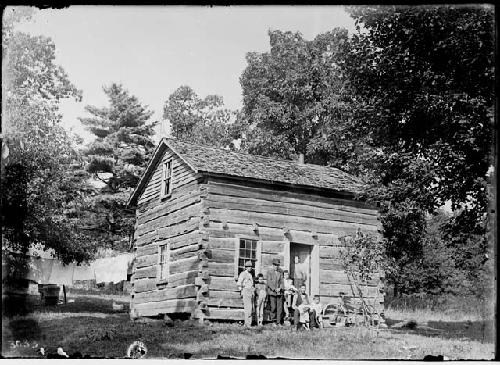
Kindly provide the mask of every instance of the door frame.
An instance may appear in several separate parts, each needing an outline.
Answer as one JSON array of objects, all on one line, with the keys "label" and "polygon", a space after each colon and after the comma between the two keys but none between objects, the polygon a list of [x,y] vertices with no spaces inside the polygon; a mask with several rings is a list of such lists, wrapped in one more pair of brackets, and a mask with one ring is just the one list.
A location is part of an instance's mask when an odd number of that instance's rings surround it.
[{"label": "door frame", "polygon": [[284,268],[290,272],[290,268],[291,260],[290,262],[291,245],[292,243],[304,245],[311,246],[310,265],[311,271],[310,290],[310,294],[311,298],[315,295],[320,295],[320,278],[319,255],[319,245],[314,242],[307,242],[295,240],[291,240],[287,238],[285,241],[284,256]]}]

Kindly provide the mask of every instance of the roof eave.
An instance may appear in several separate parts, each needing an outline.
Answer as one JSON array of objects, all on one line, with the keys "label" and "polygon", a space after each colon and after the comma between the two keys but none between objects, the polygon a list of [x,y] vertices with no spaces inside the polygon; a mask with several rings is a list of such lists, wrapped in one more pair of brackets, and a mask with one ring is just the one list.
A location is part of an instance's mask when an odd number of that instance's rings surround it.
[{"label": "roof eave", "polygon": [[278,181],[261,179],[250,177],[246,177],[237,175],[233,175],[221,173],[217,173],[199,170],[198,173],[205,176],[219,178],[224,178],[239,181],[247,181],[256,183],[269,185],[286,187],[294,189],[303,189],[313,191],[333,193],[337,195],[342,196],[348,198],[352,198],[357,195],[357,192],[350,191],[344,190],[339,190],[330,188],[299,184],[287,183]]}]

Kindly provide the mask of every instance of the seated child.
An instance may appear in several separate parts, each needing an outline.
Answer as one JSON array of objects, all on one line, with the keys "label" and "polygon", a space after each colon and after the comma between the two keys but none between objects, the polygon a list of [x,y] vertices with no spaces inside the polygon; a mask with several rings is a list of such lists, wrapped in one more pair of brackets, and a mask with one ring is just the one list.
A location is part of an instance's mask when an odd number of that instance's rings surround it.
[{"label": "seated child", "polygon": [[289,308],[292,306],[292,298],[294,294],[297,290],[294,286],[293,284],[293,280],[290,278],[288,270],[284,270],[284,303],[284,309],[286,318],[289,318],[290,316]]},{"label": "seated child", "polygon": [[313,325],[315,327],[323,328],[323,321],[322,316],[323,310],[323,306],[320,302],[320,297],[316,294],[313,298],[313,303],[310,305],[310,309],[312,313],[312,318],[314,318],[315,322]]},{"label": "seated child", "polygon": [[292,307],[294,310],[294,323],[298,331],[302,326],[307,330],[309,330],[310,314],[310,301],[308,296],[306,292],[306,287],[303,283],[300,288],[300,291],[296,293],[293,298]]},{"label": "seated child", "polygon": [[259,273],[257,277],[257,283],[255,284],[256,304],[256,312],[257,322],[258,326],[262,326],[263,322],[263,318],[264,308],[267,290],[267,287],[262,273]]},{"label": "seated child", "polygon": [[298,306],[299,316],[299,323],[303,324],[306,330],[310,330],[310,309],[311,311],[310,305],[306,304],[302,304]]}]

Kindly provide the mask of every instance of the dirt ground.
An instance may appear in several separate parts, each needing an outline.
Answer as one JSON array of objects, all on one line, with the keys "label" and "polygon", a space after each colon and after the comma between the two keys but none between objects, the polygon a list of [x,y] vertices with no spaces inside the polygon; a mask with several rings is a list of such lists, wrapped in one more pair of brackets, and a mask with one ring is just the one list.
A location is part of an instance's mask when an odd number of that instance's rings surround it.
[{"label": "dirt ground", "polygon": [[[401,320],[401,314],[393,312],[387,319],[388,329],[373,330],[362,327],[325,328],[320,330],[296,332],[289,327],[275,327],[268,325],[260,328],[244,329],[239,323],[213,323],[201,325],[196,321],[185,320],[174,321],[173,327],[168,327],[161,320],[144,323],[129,320],[127,298],[118,296],[101,297],[70,294],[68,303],[49,307],[34,306],[32,312],[22,316],[4,317],[2,323],[2,357],[43,357],[37,352],[42,346],[46,353],[53,353],[61,346],[68,355],[99,358],[125,358],[128,347],[135,341],[142,341],[147,349],[146,358],[209,359],[234,357],[239,358],[347,359],[406,359],[421,360],[427,355],[442,355],[451,360],[468,359],[494,359],[494,329],[492,320],[447,320],[443,315],[439,321],[428,321],[409,328],[390,328]],[[113,310],[113,300],[118,304],[123,304],[123,310]]]}]

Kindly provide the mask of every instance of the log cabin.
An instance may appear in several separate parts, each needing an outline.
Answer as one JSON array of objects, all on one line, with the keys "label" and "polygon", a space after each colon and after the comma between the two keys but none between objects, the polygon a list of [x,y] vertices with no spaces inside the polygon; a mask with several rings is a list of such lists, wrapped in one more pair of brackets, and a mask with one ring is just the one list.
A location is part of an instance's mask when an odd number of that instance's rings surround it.
[{"label": "log cabin", "polygon": [[[127,203],[136,208],[136,221],[134,237],[135,260],[133,269],[130,313],[132,318],[176,314],[188,314],[195,318],[212,320],[243,320],[243,303],[235,283],[247,260],[253,261],[255,275],[266,272],[272,265],[272,258],[280,259],[282,269],[287,269],[293,276],[296,264],[308,273],[305,287],[310,295],[319,294],[324,305],[336,300],[341,292],[351,293],[352,289],[342,266],[338,253],[341,248],[339,237],[360,231],[378,234],[380,227],[376,206],[354,199],[363,186],[355,177],[335,168],[251,155],[164,138],[160,142],[136,188]],[[367,294],[372,298],[380,297],[376,282]]]}]

